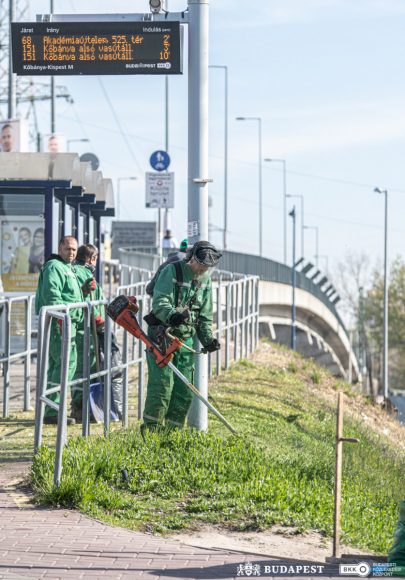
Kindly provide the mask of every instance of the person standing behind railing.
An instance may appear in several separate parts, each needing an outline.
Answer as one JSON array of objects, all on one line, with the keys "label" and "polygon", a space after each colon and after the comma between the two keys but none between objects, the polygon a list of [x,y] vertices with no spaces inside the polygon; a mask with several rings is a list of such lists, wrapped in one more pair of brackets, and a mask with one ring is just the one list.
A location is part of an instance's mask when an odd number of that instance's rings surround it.
[{"label": "person standing behind railing", "polygon": [[[79,247],[74,265],[77,278],[81,286],[87,288],[85,295],[85,300],[104,300],[103,292],[100,285],[95,281],[94,274],[98,256],[98,248],[90,243]],[[82,322],[77,328],[76,338],[77,358],[76,370],[74,378],[77,379],[83,378],[83,366],[84,350],[84,327]],[[82,421],[82,390],[80,390],[72,401],[72,416],[78,421]],[[97,331],[101,331],[104,326],[104,306],[95,306],[92,312],[92,324],[94,319]],[[96,372],[96,356],[93,339],[91,340],[90,353],[90,368],[91,372]]]},{"label": "person standing behind railing", "polygon": [[[38,314],[43,306],[62,305],[78,302],[83,302],[83,291],[87,291],[88,283],[80,284],[72,265],[77,253],[77,240],[72,236],[65,236],[59,241],[58,254],[52,254],[46,261],[40,272],[35,301],[36,314]],[[61,384],[61,359],[62,347],[61,330],[62,322],[52,321],[49,349],[48,378],[48,389]],[[70,311],[71,324],[71,338],[68,380],[72,381],[75,374],[77,362],[76,337],[77,327],[83,323],[83,309],[74,309]],[[57,424],[57,411],[46,405],[45,409],[44,424]],[[58,404],[60,399],[60,392],[48,394],[48,398]],[[73,401],[79,396],[77,391],[73,391],[72,396]],[[67,424],[72,424],[76,421],[69,416]]]},{"label": "person standing behind railing", "polygon": [[[93,244],[87,244],[79,247],[75,264],[75,268],[77,276],[81,284],[85,284],[88,279],[92,280],[92,287],[94,290],[84,298],[94,301],[104,300],[104,294],[101,286],[94,280],[94,274],[98,258],[98,250]],[[90,372],[94,373],[99,370],[96,364],[96,352],[94,346],[94,339],[99,343],[95,346],[98,350],[100,367],[103,368],[104,362],[104,330],[105,308],[102,304],[92,308],[92,326],[94,321],[96,335],[92,332],[90,352]],[[111,377],[111,395],[113,415],[113,420],[122,419],[122,399],[123,395],[122,390],[123,384],[122,375],[122,371],[118,370],[113,373]],[[81,324],[77,330],[76,342],[78,358],[75,379],[83,378],[83,358],[86,353],[84,353],[84,328]],[[122,360],[114,333],[111,338],[111,367],[120,367]],[[75,399],[73,411],[73,417],[78,421],[82,421],[82,405],[78,406]]]}]

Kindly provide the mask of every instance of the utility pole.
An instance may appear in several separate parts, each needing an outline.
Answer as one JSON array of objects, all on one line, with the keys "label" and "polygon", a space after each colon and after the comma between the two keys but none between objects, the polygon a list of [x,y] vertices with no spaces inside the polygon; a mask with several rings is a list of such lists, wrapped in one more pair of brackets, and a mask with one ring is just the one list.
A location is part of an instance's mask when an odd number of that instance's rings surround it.
[{"label": "utility pole", "polygon": [[[8,83],[8,118],[11,119],[15,117],[16,113],[16,77],[13,73],[12,68],[12,58],[11,41],[10,37],[9,44],[9,60]],[[16,0],[9,0],[9,16],[10,30],[11,28],[11,22],[15,21],[16,11]]]},{"label": "utility pole", "polygon": [[[165,150],[169,155],[169,76],[165,74]],[[169,208],[165,208],[164,213],[164,220],[163,229],[166,230],[171,229],[171,217]],[[165,8],[168,12],[168,0],[165,1]]]},{"label": "utility pole", "polygon": [[[50,76],[50,93],[51,107],[50,112],[51,116],[50,123],[50,130],[51,134],[54,134],[56,129],[55,128],[55,80],[54,76]],[[54,10],[54,4],[53,0],[50,0],[50,11],[51,17],[52,17]]]},{"label": "utility pole", "polygon": [[[188,32],[189,48],[188,103],[188,238],[190,246],[200,240],[208,240],[208,182],[212,180],[208,179],[208,45],[209,5],[208,0],[188,0],[189,14],[189,28]],[[189,414],[189,425],[203,431],[208,429],[208,416],[207,409],[195,396]],[[206,398],[208,397],[208,360],[206,356],[199,356],[196,361],[196,385],[200,393]],[[196,338],[195,346],[199,349],[200,345]]]}]

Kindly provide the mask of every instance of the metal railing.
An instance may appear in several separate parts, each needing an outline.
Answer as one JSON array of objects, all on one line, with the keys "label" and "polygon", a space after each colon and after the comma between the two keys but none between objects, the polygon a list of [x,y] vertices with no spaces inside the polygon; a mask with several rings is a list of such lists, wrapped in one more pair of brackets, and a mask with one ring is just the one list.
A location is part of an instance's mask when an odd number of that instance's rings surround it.
[{"label": "metal railing", "polygon": [[[145,287],[149,280],[153,277],[155,271],[137,267],[135,268],[130,265],[122,264],[117,260],[106,260],[102,262],[101,273],[101,284],[109,301],[116,295],[119,288],[132,287],[135,283],[143,282]],[[126,293],[124,291],[120,293]]]},{"label": "metal railing", "polygon": [[[23,379],[24,383],[23,410],[28,412],[31,408],[30,388],[31,386],[31,356],[37,352],[32,347],[32,312],[34,296],[33,294],[10,296],[4,295],[0,296],[0,325],[2,329],[2,343],[0,353],[0,364],[3,370],[3,418],[9,417],[9,409],[11,386],[11,364],[22,361],[24,366]],[[14,314],[18,305],[23,306],[18,310],[23,311],[23,321],[19,320],[21,327],[21,340],[15,341],[14,348],[12,348],[12,314]],[[14,316],[14,324],[17,324],[18,316]]]},{"label": "metal railing", "polygon": [[[37,382],[35,427],[35,452],[42,443],[42,436],[45,405],[52,407],[58,414],[58,422],[54,479],[55,485],[59,485],[62,471],[62,456],[67,434],[67,394],[70,386],[83,391],[82,422],[82,436],[90,435],[90,385],[96,380],[104,382],[104,435],[108,434],[110,427],[111,393],[111,377],[114,372],[121,371],[123,376],[122,387],[122,425],[128,427],[129,373],[130,367],[137,367],[137,372],[135,377],[138,403],[137,408],[137,418],[141,420],[145,398],[145,384],[146,354],[143,343],[121,328],[117,329],[120,335],[122,346],[122,364],[116,367],[111,366],[111,348],[114,325],[108,316],[105,320],[104,343],[104,368],[93,374],[90,367],[91,347],[91,312],[94,307],[107,304],[107,300],[43,307],[39,315]],[[209,355],[210,374],[214,371],[218,376],[222,369],[229,367],[231,360],[236,361],[249,355],[257,347],[259,323],[258,277],[243,277],[236,280],[224,281],[220,275],[213,288],[214,298],[214,335],[223,342],[223,349]],[[72,325],[69,314],[72,309],[82,309],[84,313],[83,377],[68,381]],[[52,385],[49,389],[47,379],[51,326],[53,319],[62,321],[61,372],[60,385]],[[136,296],[139,305],[138,320],[144,331],[148,331],[143,318],[150,308],[150,297],[139,290],[144,290],[144,282],[139,282],[132,285],[118,286],[117,292]],[[50,399],[49,394],[60,392],[59,404]]]}]

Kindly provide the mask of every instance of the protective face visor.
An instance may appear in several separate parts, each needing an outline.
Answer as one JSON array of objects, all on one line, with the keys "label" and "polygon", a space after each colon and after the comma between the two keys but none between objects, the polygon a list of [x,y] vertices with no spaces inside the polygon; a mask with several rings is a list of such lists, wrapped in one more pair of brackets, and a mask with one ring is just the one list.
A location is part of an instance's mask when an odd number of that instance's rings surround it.
[{"label": "protective face visor", "polygon": [[216,267],[222,254],[214,248],[206,247],[203,246],[198,248],[193,252],[193,256],[196,261],[203,266],[207,266],[211,269]]}]

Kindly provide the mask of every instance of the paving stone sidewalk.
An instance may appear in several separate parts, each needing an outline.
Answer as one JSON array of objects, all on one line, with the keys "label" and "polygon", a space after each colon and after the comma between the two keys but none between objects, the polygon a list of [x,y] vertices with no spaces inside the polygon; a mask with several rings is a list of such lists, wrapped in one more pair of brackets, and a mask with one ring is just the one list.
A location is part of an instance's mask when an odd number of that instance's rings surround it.
[{"label": "paving stone sidewalk", "polygon": [[225,551],[209,550],[189,547],[173,540],[167,540],[148,534],[132,532],[107,525],[82,515],[78,511],[44,509],[30,505],[22,507],[15,501],[8,485],[14,472],[8,468],[0,470],[0,578],[48,578],[57,579],[108,578],[112,579],[129,578],[161,579],[180,578],[184,579],[205,578],[229,578],[235,576],[238,564],[245,561],[246,555],[233,554]]},{"label": "paving stone sidewalk", "polygon": [[[169,579],[195,580],[199,579],[214,580],[225,578],[229,579],[244,576],[259,576],[273,578],[272,574],[265,574],[264,565],[281,563],[277,560],[257,555],[216,549],[209,549],[187,546],[178,541],[113,527],[85,516],[76,511],[63,509],[59,510],[37,507],[27,501],[24,494],[13,485],[21,476],[23,471],[27,472],[29,464],[13,463],[0,467],[0,580],[28,578],[39,579],[46,578],[54,580],[98,578],[102,579],[141,578],[146,580]],[[247,573],[237,569],[249,562],[260,567],[260,574]],[[325,570],[322,575],[294,576],[296,580],[300,578],[339,577]],[[298,556],[295,564],[301,563]]]}]

